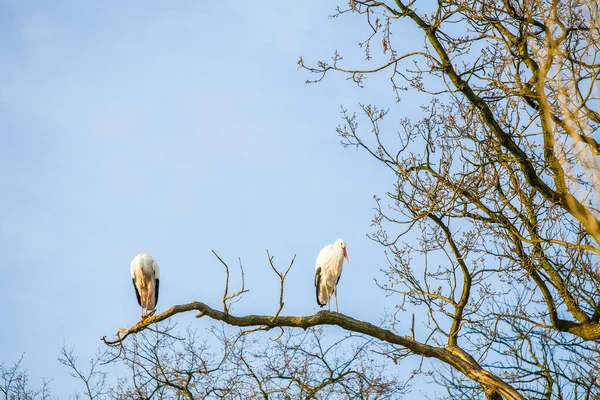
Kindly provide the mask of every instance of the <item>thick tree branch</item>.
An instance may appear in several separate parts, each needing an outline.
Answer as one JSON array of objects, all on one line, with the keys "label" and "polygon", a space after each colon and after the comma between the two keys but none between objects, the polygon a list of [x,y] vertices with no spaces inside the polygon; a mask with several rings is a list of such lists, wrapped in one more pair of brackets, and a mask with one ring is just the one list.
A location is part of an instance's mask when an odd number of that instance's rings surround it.
[{"label": "thick tree branch", "polygon": [[270,315],[250,315],[239,317],[212,308],[201,302],[192,302],[187,304],[173,306],[164,312],[147,318],[126,330],[120,329],[117,335],[117,339],[112,341],[102,338],[105,344],[113,346],[118,345],[130,335],[140,332],[152,325],[184,312],[198,311],[197,317],[207,316],[213,320],[220,321],[232,326],[243,327],[261,326],[269,328],[278,327],[292,327],[306,329],[312,327],[326,325],[336,325],[348,331],[364,334],[388,343],[405,347],[415,354],[425,357],[435,358],[455,368],[481,385],[485,388],[493,388],[507,399],[525,399],[516,390],[501,379],[483,368],[469,355],[458,349],[449,349],[427,345],[411,339],[407,336],[400,336],[387,329],[337,313],[325,311],[320,311],[314,315],[302,317],[294,316],[279,316],[276,320]]},{"label": "thick tree branch", "polygon": [[[427,23],[411,9],[400,1],[396,0],[397,4],[402,12],[415,22],[418,27],[423,31],[442,62],[442,69],[444,73],[458,90],[479,110],[483,119],[501,143],[517,160],[529,184],[535,188],[548,200],[563,207],[584,226],[589,234],[595,239],[596,243],[600,244],[600,223],[597,218],[566,189],[561,186],[554,190],[542,180],[528,156],[511,137],[508,133],[504,131],[498,122],[489,106],[454,69],[447,52],[437,36],[437,29]],[[535,64],[529,62],[530,67],[535,71]]]}]

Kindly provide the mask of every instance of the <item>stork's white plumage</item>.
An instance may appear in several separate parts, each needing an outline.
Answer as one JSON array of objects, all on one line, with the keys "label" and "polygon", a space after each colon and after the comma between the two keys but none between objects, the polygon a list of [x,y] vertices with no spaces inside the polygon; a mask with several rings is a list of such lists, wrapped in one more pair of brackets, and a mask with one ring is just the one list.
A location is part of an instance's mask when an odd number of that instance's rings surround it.
[{"label": "stork's white plumage", "polygon": [[330,310],[330,301],[332,294],[335,294],[336,304],[336,311],[339,312],[337,298],[337,285],[341,276],[343,266],[344,258],[349,262],[346,250],[346,245],[343,239],[339,238],[332,244],[325,246],[319,253],[316,261],[315,274],[315,281],[317,302],[321,308],[328,304],[328,310]]},{"label": "stork's white plumage", "polygon": [[158,264],[151,256],[145,253],[139,253],[132,261],[130,265],[130,272],[139,305],[142,307],[142,318],[154,311],[158,301],[160,272]]}]

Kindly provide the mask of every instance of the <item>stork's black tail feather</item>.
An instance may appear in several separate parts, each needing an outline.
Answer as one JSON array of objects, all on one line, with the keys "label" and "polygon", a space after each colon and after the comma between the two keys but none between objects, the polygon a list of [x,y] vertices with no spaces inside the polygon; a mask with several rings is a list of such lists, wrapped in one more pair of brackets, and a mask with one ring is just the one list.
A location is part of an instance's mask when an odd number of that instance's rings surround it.
[{"label": "stork's black tail feather", "polygon": [[316,299],[318,304],[322,309],[326,304],[327,303],[322,304],[320,301],[319,296],[319,290],[321,278],[321,268],[318,268],[316,272],[315,280],[316,294]]}]

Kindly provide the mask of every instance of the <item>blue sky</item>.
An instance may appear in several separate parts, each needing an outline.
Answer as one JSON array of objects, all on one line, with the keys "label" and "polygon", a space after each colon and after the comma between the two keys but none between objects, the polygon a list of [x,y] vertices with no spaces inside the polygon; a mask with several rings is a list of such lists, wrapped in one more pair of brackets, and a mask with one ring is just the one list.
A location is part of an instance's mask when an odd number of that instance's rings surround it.
[{"label": "blue sky", "polygon": [[[241,257],[250,291],[236,307],[236,313],[271,313],[277,309],[277,280],[268,267],[265,249],[269,249],[281,268],[297,253],[296,265],[290,274],[283,314],[310,314],[317,311],[313,286],[314,262],[320,248],[341,236],[346,240],[351,263],[345,267],[339,294],[341,312],[376,324],[388,304],[374,282],[385,262],[383,250],[364,236],[371,231],[373,196],[391,188],[393,176],[364,153],[341,147],[335,132],[341,104],[352,109],[371,101],[394,107],[394,96],[385,77],[372,77],[364,90],[334,74],[317,85],[304,84],[309,74],[296,68],[299,55],[313,63],[340,50],[348,63],[364,64],[357,44],[369,33],[360,17],[328,18],[335,8],[336,1],[288,2],[248,6],[234,1],[130,2],[6,1],[0,1],[0,73],[3,79],[0,91],[0,262],[3,277],[0,281],[0,362],[11,363],[23,353],[34,384],[43,376],[54,379],[54,394],[72,393],[77,384],[56,361],[63,343],[74,345],[82,360],[91,357],[103,337],[135,323],[140,315],[129,277],[129,262],[138,252],[148,252],[158,260],[162,271],[159,310],[198,299],[218,308],[222,294],[223,270],[211,252],[212,248],[233,265]],[[416,104],[402,104],[394,110],[400,116],[411,113]],[[184,325],[197,322],[191,315],[180,318]],[[407,46],[414,44],[409,36],[402,36]]]}]

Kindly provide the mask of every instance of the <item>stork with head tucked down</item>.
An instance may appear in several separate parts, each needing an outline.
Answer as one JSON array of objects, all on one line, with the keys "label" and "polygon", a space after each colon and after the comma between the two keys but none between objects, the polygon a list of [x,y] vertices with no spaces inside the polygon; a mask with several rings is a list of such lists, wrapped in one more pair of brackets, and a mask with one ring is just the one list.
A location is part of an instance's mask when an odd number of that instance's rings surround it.
[{"label": "stork with head tucked down", "polygon": [[142,319],[150,314],[154,311],[158,301],[159,289],[159,278],[160,273],[158,263],[149,255],[145,253],[139,253],[132,261],[130,265],[130,271],[138,302],[142,309]]},{"label": "stork with head tucked down", "polygon": [[328,306],[328,311],[330,311],[330,300],[333,293],[335,295],[336,305],[336,311],[339,312],[337,298],[337,286],[342,272],[344,257],[348,263],[349,261],[346,250],[346,245],[343,239],[339,238],[334,243],[326,246],[319,252],[316,262],[315,273],[316,299],[320,307]]}]

